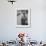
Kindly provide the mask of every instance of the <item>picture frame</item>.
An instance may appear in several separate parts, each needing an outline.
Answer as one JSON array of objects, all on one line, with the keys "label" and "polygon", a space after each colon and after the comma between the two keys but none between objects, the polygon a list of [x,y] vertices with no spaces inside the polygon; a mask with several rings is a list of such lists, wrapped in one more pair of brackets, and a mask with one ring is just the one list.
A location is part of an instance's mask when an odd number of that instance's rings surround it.
[{"label": "picture frame", "polygon": [[[16,8],[16,27],[19,28],[24,28],[31,27],[31,9],[29,8]],[[22,18],[23,18],[23,19],[22,20]]]}]

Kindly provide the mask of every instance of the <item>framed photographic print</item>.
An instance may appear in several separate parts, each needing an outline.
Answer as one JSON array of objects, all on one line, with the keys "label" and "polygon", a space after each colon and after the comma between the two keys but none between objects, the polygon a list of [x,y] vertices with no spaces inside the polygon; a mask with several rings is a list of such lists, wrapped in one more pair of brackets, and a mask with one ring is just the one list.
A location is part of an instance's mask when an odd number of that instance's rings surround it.
[{"label": "framed photographic print", "polygon": [[31,22],[30,24],[31,21],[31,18],[30,9],[28,8],[17,8],[16,11],[16,27],[30,27]]}]

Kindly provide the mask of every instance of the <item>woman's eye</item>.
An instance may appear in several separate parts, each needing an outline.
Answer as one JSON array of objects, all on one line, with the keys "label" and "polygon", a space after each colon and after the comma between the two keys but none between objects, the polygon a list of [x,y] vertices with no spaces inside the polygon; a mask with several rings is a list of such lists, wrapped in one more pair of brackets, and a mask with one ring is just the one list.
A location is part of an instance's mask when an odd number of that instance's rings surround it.
[{"label": "woman's eye", "polygon": [[21,14],[19,13],[16,15],[19,16]]}]

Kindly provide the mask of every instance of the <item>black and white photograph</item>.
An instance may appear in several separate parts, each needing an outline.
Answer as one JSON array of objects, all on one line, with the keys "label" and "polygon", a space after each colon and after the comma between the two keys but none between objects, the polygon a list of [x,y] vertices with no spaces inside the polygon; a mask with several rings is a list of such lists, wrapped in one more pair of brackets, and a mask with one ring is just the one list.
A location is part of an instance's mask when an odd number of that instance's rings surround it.
[{"label": "black and white photograph", "polygon": [[24,9],[17,9],[17,15],[16,13],[17,18],[16,16],[16,20],[17,24],[16,22],[18,28],[19,27],[29,27],[30,25],[30,9],[26,9],[28,8]]}]

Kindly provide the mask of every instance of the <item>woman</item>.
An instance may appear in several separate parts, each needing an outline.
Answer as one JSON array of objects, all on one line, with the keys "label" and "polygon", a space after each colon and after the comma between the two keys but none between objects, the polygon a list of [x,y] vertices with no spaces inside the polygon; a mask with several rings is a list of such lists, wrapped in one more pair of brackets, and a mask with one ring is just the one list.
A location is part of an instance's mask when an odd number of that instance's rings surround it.
[{"label": "woman", "polygon": [[21,19],[21,24],[24,25],[28,25],[27,20],[27,16],[26,18],[25,13],[23,13],[23,15]]}]

